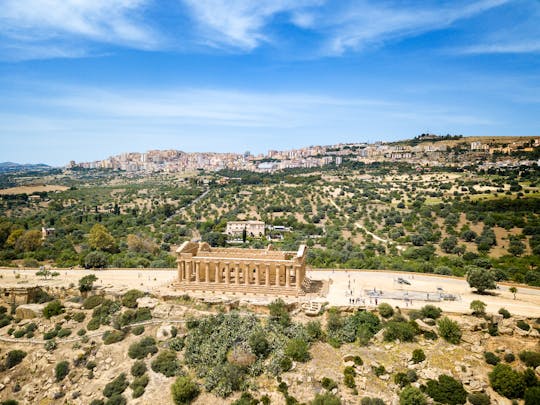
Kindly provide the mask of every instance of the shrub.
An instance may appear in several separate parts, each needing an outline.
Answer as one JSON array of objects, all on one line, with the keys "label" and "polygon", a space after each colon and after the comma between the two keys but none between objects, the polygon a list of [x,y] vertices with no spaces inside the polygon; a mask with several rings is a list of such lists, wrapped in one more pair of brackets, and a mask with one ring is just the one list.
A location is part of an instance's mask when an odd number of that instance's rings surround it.
[{"label": "shrub", "polygon": [[83,312],[77,312],[73,314],[73,318],[75,321],[80,323],[84,321],[86,317],[86,314]]},{"label": "shrub", "polygon": [[490,405],[491,401],[490,402],[490,397],[484,393],[481,393],[477,392],[479,393],[470,393],[468,396],[468,401],[473,405]]},{"label": "shrub", "polygon": [[450,376],[444,374],[439,376],[438,380],[428,380],[425,392],[437,402],[453,405],[458,404],[465,404],[467,397],[467,393],[464,388],[462,383]]},{"label": "shrub", "polygon": [[13,337],[18,338],[19,338],[23,337],[26,333],[27,332],[23,329],[18,329],[20,330],[17,330],[13,333]]},{"label": "shrub", "polygon": [[54,316],[61,314],[64,310],[64,306],[61,303],[60,301],[56,300],[49,303],[44,307],[43,311],[43,315],[46,319],[50,319],[53,315]]},{"label": "shrub", "polygon": [[199,394],[200,392],[198,385],[194,382],[187,376],[179,376],[171,386],[171,392],[173,400],[176,405],[182,405],[191,403]]},{"label": "shrub", "polygon": [[119,394],[114,394],[103,404],[106,405],[125,405],[127,404],[127,400],[126,399],[123,395]]},{"label": "shrub", "polygon": [[126,377],[126,373],[122,373],[117,376],[114,380],[104,386],[103,395],[110,398],[115,395],[119,395],[123,393],[129,384]]},{"label": "shrub", "polygon": [[55,340],[53,339],[46,341],[44,345],[45,350],[49,351],[50,352],[54,351],[57,347],[57,344]]},{"label": "shrub", "polygon": [[66,361],[62,361],[58,363],[57,362],[55,369],[55,377],[57,382],[63,380],[69,373],[69,363]]},{"label": "shrub", "polygon": [[95,361],[89,361],[86,363],[86,367],[88,370],[92,370],[97,367],[97,365]]},{"label": "shrub", "polygon": [[412,356],[411,360],[416,364],[417,364],[424,361],[426,358],[425,354],[422,349],[415,349],[412,354]]},{"label": "shrub", "polygon": [[500,358],[498,356],[491,352],[484,352],[484,356],[486,363],[494,366],[498,364],[500,362]]},{"label": "shrub", "polygon": [[478,316],[484,315],[485,314],[486,304],[483,302],[479,300],[473,300],[470,304],[470,308],[473,312],[473,315]]},{"label": "shrub", "polygon": [[9,352],[8,353],[6,359],[6,368],[9,369],[14,367],[20,363],[21,363],[24,358],[26,357],[27,353],[21,350],[13,350]]},{"label": "shrub", "polygon": [[136,289],[133,289],[128,291],[123,295],[122,300],[122,305],[129,308],[136,308],[137,306],[137,299],[140,298],[144,297],[145,293],[141,291]]},{"label": "shrub", "polygon": [[462,333],[459,326],[457,322],[451,320],[447,317],[444,317],[437,322],[438,327],[440,336],[450,343],[459,344],[461,339]]},{"label": "shrub", "polygon": [[402,390],[400,394],[399,401],[399,405],[427,405],[427,401],[423,393],[419,389],[409,385]]},{"label": "shrub", "polygon": [[279,366],[281,369],[281,370],[285,372],[291,370],[292,366],[292,361],[289,357],[285,356],[284,356],[280,358],[279,362]]},{"label": "shrub", "polygon": [[334,389],[338,387],[337,383],[333,380],[327,377],[323,377],[323,378],[321,381],[321,386],[327,390],[327,391],[331,391]]},{"label": "shrub", "polygon": [[378,365],[380,366],[372,366],[372,370],[374,374],[378,377],[382,375],[386,374],[386,370],[384,366],[382,365]]},{"label": "shrub", "polygon": [[[333,394],[328,392],[326,393],[320,394],[316,394],[315,398],[310,402],[310,405],[341,405],[342,403],[340,399]],[[294,401],[287,401],[285,402],[291,403]],[[289,398],[293,398],[291,397],[286,397]],[[298,403],[297,401],[294,403]]]},{"label": "shrub", "polygon": [[354,378],[356,374],[354,368],[349,366],[350,367],[345,367],[344,372],[344,384],[349,388],[355,388],[356,386]]},{"label": "shrub", "polygon": [[442,309],[433,305],[424,305],[420,310],[420,312],[422,316],[422,318],[426,318],[437,319],[441,316],[442,312]]},{"label": "shrub", "polygon": [[306,333],[310,342],[318,341],[324,339],[324,333],[322,329],[320,321],[310,321],[305,325],[306,331]]},{"label": "shrub", "polygon": [[509,366],[505,364],[499,363],[494,368],[489,374],[490,383],[493,389],[499,394],[511,399],[514,398],[520,398],[523,396],[525,389],[525,384],[521,374],[514,370]]},{"label": "shrub", "polygon": [[290,326],[291,320],[287,307],[285,303],[282,299],[278,298],[270,303],[268,307],[270,314],[270,320],[277,323],[284,327]]},{"label": "shrub", "polygon": [[503,316],[504,319],[507,319],[511,317],[511,315],[509,311],[504,308],[500,308],[498,312],[499,314]]},{"label": "shrub", "polygon": [[92,331],[93,330],[97,330],[100,326],[100,319],[96,317],[94,317],[88,322],[87,327],[87,329]]},{"label": "shrub", "polygon": [[378,307],[378,311],[380,315],[384,318],[389,318],[393,316],[394,314],[394,310],[391,305],[390,305],[387,303],[381,303]]},{"label": "shrub", "polygon": [[143,375],[147,370],[146,364],[142,360],[139,360],[135,361],[131,368],[131,374],[136,377],[139,377]]},{"label": "shrub", "polygon": [[516,323],[517,327],[518,327],[523,330],[528,331],[530,330],[530,325],[526,322],[522,320],[518,320]]},{"label": "shrub", "polygon": [[538,379],[535,372],[533,368],[528,368],[522,373],[522,377],[526,387],[532,387],[538,385]]},{"label": "shrub", "polygon": [[145,329],[143,325],[140,325],[136,326],[131,329],[131,333],[135,335],[142,335],[140,334],[144,333]]},{"label": "shrub", "polygon": [[118,321],[120,326],[125,326],[134,323],[136,323],[152,319],[151,312],[150,308],[139,308],[135,310],[128,309],[119,317]]},{"label": "shrub", "polygon": [[65,328],[58,330],[57,337],[60,338],[66,337],[68,336],[72,333],[71,329]]},{"label": "shrub", "polygon": [[170,350],[162,350],[157,356],[151,363],[151,367],[154,372],[161,373],[167,377],[171,377],[176,375],[180,372],[181,368],[180,364],[178,360],[175,352]]},{"label": "shrub", "polygon": [[288,341],[285,348],[285,354],[295,361],[304,362],[310,359],[309,346],[307,342],[301,338],[293,338]]},{"label": "shrub", "polygon": [[539,366],[540,366],[540,352],[528,351],[523,351],[519,353],[519,357],[522,362],[528,367],[535,368]]},{"label": "shrub", "polygon": [[535,386],[537,387],[532,387],[527,389],[524,396],[524,404],[527,405],[536,405],[540,404],[540,386]]},{"label": "shrub", "polygon": [[509,363],[513,363],[511,362],[515,361],[515,355],[512,353],[506,353],[504,356],[504,358],[505,362]]},{"label": "shrub", "polygon": [[384,401],[381,398],[363,397],[360,403],[362,405],[385,405]]},{"label": "shrub", "polygon": [[138,342],[131,344],[128,349],[128,356],[133,359],[141,359],[145,358],[149,354],[153,354],[157,353],[158,349],[157,348],[155,339],[151,337],[144,337]]},{"label": "shrub", "polygon": [[182,337],[176,337],[169,340],[168,343],[169,348],[173,350],[178,352],[182,350],[184,346],[184,338]]},{"label": "shrub", "polygon": [[83,307],[86,309],[93,309],[98,306],[102,304],[104,300],[104,297],[100,295],[94,295],[89,297],[84,300]]},{"label": "shrub", "polygon": [[416,330],[413,325],[407,322],[390,321],[386,324],[386,328],[383,336],[385,341],[393,341],[397,339],[401,341],[413,341],[416,334]]},{"label": "shrub", "polygon": [[269,353],[270,345],[266,337],[266,334],[262,330],[254,332],[249,338],[248,342],[251,349],[254,354],[259,357],[264,357]]},{"label": "shrub", "polygon": [[144,375],[136,377],[130,385],[131,388],[133,392],[132,395],[133,398],[137,398],[143,395],[145,390],[145,387],[148,385],[149,379],[147,375]]},{"label": "shrub", "polygon": [[108,345],[122,341],[125,338],[126,334],[125,332],[116,330],[111,330],[113,331],[106,331],[103,335],[102,337],[104,344]]}]

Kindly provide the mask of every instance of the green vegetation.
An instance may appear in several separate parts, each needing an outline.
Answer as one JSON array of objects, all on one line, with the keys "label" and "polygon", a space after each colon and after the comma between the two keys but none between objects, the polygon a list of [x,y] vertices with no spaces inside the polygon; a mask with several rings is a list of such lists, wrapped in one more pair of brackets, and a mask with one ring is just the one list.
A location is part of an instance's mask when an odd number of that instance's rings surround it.
[{"label": "green vegetation", "polygon": [[196,383],[192,381],[189,377],[185,376],[179,376],[171,386],[171,392],[173,400],[176,405],[181,405],[190,404],[199,394],[200,390]]},{"label": "green vegetation", "polygon": [[486,304],[483,302],[479,300],[473,300],[470,304],[470,308],[473,312],[473,315],[478,316],[486,315],[485,314]]},{"label": "green vegetation", "polygon": [[413,351],[411,360],[416,364],[423,362],[426,358],[424,351],[421,349],[415,349]]},{"label": "green vegetation", "polygon": [[427,395],[434,399],[438,403],[454,405],[459,404],[465,404],[467,397],[467,393],[464,388],[462,383],[450,376],[442,374],[438,378],[438,380],[428,380],[425,391]]},{"label": "green vegetation", "polygon": [[133,364],[131,368],[131,374],[136,377],[139,377],[145,374],[147,370],[146,364],[142,360],[138,360],[133,363]]},{"label": "green vegetation", "polygon": [[424,395],[419,389],[412,386],[408,385],[401,391],[399,399],[401,405],[427,405],[427,400]]},{"label": "green vegetation", "polygon": [[540,352],[528,351],[523,351],[519,353],[519,357],[522,362],[528,367],[535,368],[539,366],[540,366]]},{"label": "green vegetation", "polygon": [[103,390],[103,395],[108,398],[111,398],[118,395],[122,394],[129,385],[125,373],[121,373],[121,374],[117,376],[114,380],[107,384],[105,386]]},{"label": "green vegetation", "polygon": [[59,315],[64,312],[64,307],[59,300],[56,300],[49,303],[44,307],[43,312],[43,316],[47,319],[51,318],[51,317]]},{"label": "green vegetation", "polygon": [[511,399],[514,398],[522,398],[525,391],[525,384],[522,375],[518,372],[514,370],[508,365],[500,363],[495,366],[493,370],[489,374],[489,378],[491,386],[497,393]]},{"label": "green vegetation", "polygon": [[457,322],[453,321],[447,317],[444,317],[438,321],[437,324],[439,328],[439,332],[440,336],[450,343],[459,344],[461,340],[462,333],[459,326]]},{"label": "green vegetation", "polygon": [[154,372],[160,373],[168,377],[170,377],[181,374],[181,366],[178,360],[175,352],[170,350],[162,350],[151,363],[151,367]]},{"label": "green vegetation", "polygon": [[128,349],[128,356],[133,359],[144,359],[148,354],[152,355],[158,352],[155,339],[151,337],[144,337],[138,342],[131,344]]},{"label": "green vegetation", "polygon": [[136,308],[137,304],[136,300],[144,296],[144,292],[134,289],[132,289],[125,293],[123,297],[122,298],[122,305],[129,308]]},{"label": "green vegetation", "polygon": [[21,350],[13,350],[9,352],[8,352],[5,365],[7,369],[10,369],[21,363],[24,358],[26,357],[27,353]]},{"label": "green vegetation", "polygon": [[56,381],[60,381],[64,379],[69,373],[69,363],[66,361],[62,361],[58,363],[57,363],[55,367],[55,375]]}]

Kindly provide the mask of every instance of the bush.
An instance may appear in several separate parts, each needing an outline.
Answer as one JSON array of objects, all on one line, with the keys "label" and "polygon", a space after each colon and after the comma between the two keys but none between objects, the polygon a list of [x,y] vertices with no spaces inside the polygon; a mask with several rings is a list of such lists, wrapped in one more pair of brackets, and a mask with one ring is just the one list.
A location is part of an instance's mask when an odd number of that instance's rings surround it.
[{"label": "bush", "polygon": [[400,394],[399,400],[400,405],[427,405],[427,400],[424,395],[419,389],[409,385],[402,390]]},{"label": "bush", "polygon": [[397,339],[401,341],[413,341],[416,334],[416,330],[413,325],[407,322],[391,321],[386,324],[386,328],[383,336],[385,341],[393,341]]},{"label": "bush", "polygon": [[350,367],[345,367],[344,372],[344,385],[348,387],[349,388],[354,388],[356,387],[355,380],[354,378],[356,374],[354,368],[349,366]]},{"label": "bush", "polygon": [[149,379],[147,375],[144,375],[136,377],[130,385],[130,387],[133,391],[132,396],[133,398],[137,398],[143,395],[146,387],[148,385]]},{"label": "bush", "polygon": [[83,312],[75,312],[72,317],[76,322],[80,323],[84,321],[86,317],[86,314]]},{"label": "bush", "polygon": [[509,366],[505,364],[499,363],[494,368],[489,374],[489,378],[491,386],[497,393],[511,399],[514,398],[520,398],[523,396],[525,389],[525,384],[521,374],[514,370]]},{"label": "bush", "polygon": [[[341,405],[342,403],[340,399],[333,394],[326,392],[328,393],[320,394],[316,394],[315,398],[310,402],[310,405]],[[289,403],[293,403],[294,402],[292,401],[286,401],[288,405]],[[291,397],[286,397],[289,398],[293,398]]]},{"label": "bush", "polygon": [[8,353],[6,359],[6,368],[9,369],[14,367],[20,363],[21,363],[24,358],[26,357],[27,353],[21,350],[13,350],[9,352]]},{"label": "bush", "polygon": [[136,308],[137,306],[137,299],[140,298],[144,297],[145,293],[141,291],[136,289],[133,289],[128,291],[123,295],[122,300],[122,305],[129,308]]},{"label": "bush", "polygon": [[127,404],[127,400],[126,399],[123,395],[119,394],[114,394],[103,404],[106,405],[125,405]]},{"label": "bush", "polygon": [[440,319],[437,323],[439,330],[439,335],[449,342],[455,344],[459,344],[461,339],[462,333],[459,326],[457,322],[451,320],[447,317],[443,317],[445,318]]},{"label": "bush", "polygon": [[153,354],[157,353],[158,349],[157,348],[155,339],[151,337],[144,337],[138,342],[131,344],[128,349],[128,356],[133,359],[141,359],[145,358],[149,354]]},{"label": "bush", "polygon": [[176,405],[182,405],[191,403],[199,394],[200,392],[198,385],[194,382],[187,376],[179,376],[171,386],[171,392],[173,400]]},{"label": "bush", "polygon": [[106,331],[103,335],[102,337],[104,344],[108,345],[122,341],[125,337],[126,335],[127,334],[122,331],[114,330],[110,331]]},{"label": "bush", "polygon": [[524,405],[536,405],[540,404],[540,386],[535,386],[537,387],[532,387],[527,389],[524,396]]},{"label": "bush", "polygon": [[513,363],[511,362],[515,361],[515,355],[512,353],[506,353],[504,356],[504,358],[505,362],[509,363]]},{"label": "bush", "polygon": [[386,374],[386,370],[384,366],[382,365],[378,365],[380,366],[372,366],[372,370],[374,374],[378,377],[379,377],[382,375]]},{"label": "bush", "polygon": [[60,329],[57,333],[57,337],[60,338],[66,337],[69,336],[72,332],[72,330],[67,328]]},{"label": "bush", "polygon": [[43,311],[43,315],[46,319],[50,319],[53,315],[54,316],[61,314],[64,310],[64,306],[61,303],[60,301],[56,300],[49,303],[44,307]]},{"label": "bush", "polygon": [[126,377],[126,373],[122,373],[112,381],[110,383],[106,384],[103,391],[103,395],[108,398],[110,398],[115,395],[119,395],[123,393],[129,384]]},{"label": "bush", "polygon": [[468,401],[473,405],[490,405],[490,397],[484,393],[478,393],[480,392],[476,393],[470,393],[468,396]]},{"label": "bush", "polygon": [[139,360],[135,361],[131,368],[131,374],[136,377],[139,377],[146,373],[147,369],[146,365],[143,360]]},{"label": "bush", "polygon": [[306,331],[306,333],[308,337],[310,342],[312,342],[319,341],[324,339],[324,333],[322,329],[320,321],[310,321],[305,325]]},{"label": "bush", "polygon": [[381,398],[363,397],[360,403],[362,405],[385,405],[384,401]]},{"label": "bush", "polygon": [[420,310],[420,311],[422,318],[426,318],[437,319],[441,316],[442,312],[442,309],[433,305],[424,305]]},{"label": "bush", "polygon": [[96,317],[94,317],[88,322],[87,327],[87,329],[92,331],[94,330],[96,330],[101,326],[100,319]]},{"label": "bush", "polygon": [[491,352],[484,352],[484,356],[486,363],[494,366],[498,364],[500,362],[500,358],[498,356]]},{"label": "bush", "polygon": [[309,346],[307,342],[301,338],[293,338],[288,341],[285,348],[285,354],[295,361],[304,362],[309,360],[310,358],[309,350]]},{"label": "bush", "polygon": [[154,372],[161,373],[167,377],[171,377],[176,375],[180,372],[181,368],[180,364],[178,360],[175,352],[170,350],[162,350],[157,356],[151,363],[151,367]]},{"label": "bush", "polygon": [[517,327],[525,331],[529,331],[530,329],[530,325],[526,322],[522,320],[518,320],[516,323]]},{"label": "bush", "polygon": [[411,360],[416,364],[417,364],[424,361],[426,358],[425,354],[422,349],[415,349],[412,354],[412,356]]},{"label": "bush", "polygon": [[486,305],[483,301],[477,300],[473,300],[470,304],[470,308],[473,312],[473,315],[478,316],[484,315],[485,313]]},{"label": "bush", "polygon": [[321,381],[321,386],[327,390],[327,391],[331,391],[334,389],[338,387],[337,383],[333,380],[327,377],[323,377],[323,378]]},{"label": "bush", "polygon": [[140,335],[144,333],[145,329],[143,325],[139,325],[137,326],[136,326],[131,329],[131,333],[134,335]]},{"label": "bush", "polygon": [[540,366],[540,352],[528,351],[523,351],[519,353],[519,357],[522,362],[528,367],[535,368],[539,366]]},{"label": "bush", "polygon": [[27,332],[23,329],[18,329],[20,330],[16,330],[13,334],[14,339],[15,338],[19,338],[23,337],[26,333]]},{"label": "bush", "polygon": [[503,316],[504,319],[507,319],[511,317],[511,315],[509,311],[504,308],[500,308],[498,312],[499,314]]},{"label": "bush", "polygon": [[381,303],[378,307],[378,311],[380,315],[384,318],[389,318],[393,316],[394,314],[394,310],[391,305],[390,305],[387,303]]},{"label": "bush", "polygon": [[134,323],[136,323],[152,319],[151,312],[150,308],[139,308],[135,310],[128,309],[120,316],[118,321],[120,326],[125,326]]},{"label": "bush", "polygon": [[182,350],[184,346],[184,338],[182,337],[176,337],[169,340],[168,343],[169,348],[173,350],[178,352]]},{"label": "bush", "polygon": [[44,345],[45,350],[49,351],[50,352],[54,351],[57,347],[57,344],[55,340],[53,339],[46,341]]},{"label": "bush", "polygon": [[270,345],[266,337],[266,334],[261,330],[257,331],[250,336],[248,340],[249,345],[252,351],[256,356],[265,358],[268,353],[270,348]]},{"label": "bush", "polygon": [[69,373],[69,363],[66,361],[62,361],[58,363],[57,362],[55,369],[55,377],[57,382],[63,380]]},{"label": "bush", "polygon": [[272,302],[268,305],[270,316],[270,320],[277,323],[284,327],[290,326],[291,320],[287,307],[285,303],[282,299],[278,298]]},{"label": "bush", "polygon": [[102,304],[104,300],[104,297],[100,295],[94,295],[85,299],[83,303],[83,307],[86,309],[93,309],[98,306]]},{"label": "bush", "polygon": [[425,392],[437,402],[445,404],[455,405],[456,404],[465,404],[467,397],[467,393],[464,388],[462,383],[450,376],[444,374],[439,376],[438,380],[428,380]]}]

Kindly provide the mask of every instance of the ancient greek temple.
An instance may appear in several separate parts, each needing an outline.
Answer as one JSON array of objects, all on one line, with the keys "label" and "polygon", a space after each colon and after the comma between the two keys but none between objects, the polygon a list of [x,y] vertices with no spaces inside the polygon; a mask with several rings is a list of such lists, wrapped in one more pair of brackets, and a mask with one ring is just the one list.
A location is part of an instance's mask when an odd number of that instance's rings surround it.
[{"label": "ancient greek temple", "polygon": [[181,290],[240,294],[247,293],[265,295],[280,295],[295,296],[302,295],[302,286],[305,276],[305,262],[307,251],[306,245],[301,245],[297,252],[283,251],[275,251],[271,245],[266,249],[220,248],[214,248],[206,243],[185,242],[177,249],[178,279],[174,286]]}]

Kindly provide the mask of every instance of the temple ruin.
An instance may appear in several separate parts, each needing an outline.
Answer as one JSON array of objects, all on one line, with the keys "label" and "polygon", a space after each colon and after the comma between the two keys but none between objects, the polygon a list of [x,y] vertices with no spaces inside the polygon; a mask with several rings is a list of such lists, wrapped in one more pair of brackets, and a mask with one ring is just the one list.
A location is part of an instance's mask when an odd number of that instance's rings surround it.
[{"label": "temple ruin", "polygon": [[297,252],[285,251],[275,251],[271,245],[266,249],[220,248],[215,248],[206,243],[185,242],[177,249],[178,277],[175,287],[184,291],[194,291],[239,294],[247,293],[262,295],[279,295],[294,296],[303,295],[303,286],[306,269],[305,265],[307,250],[306,245],[301,245]]}]

